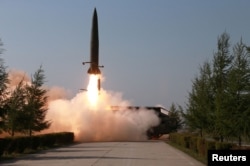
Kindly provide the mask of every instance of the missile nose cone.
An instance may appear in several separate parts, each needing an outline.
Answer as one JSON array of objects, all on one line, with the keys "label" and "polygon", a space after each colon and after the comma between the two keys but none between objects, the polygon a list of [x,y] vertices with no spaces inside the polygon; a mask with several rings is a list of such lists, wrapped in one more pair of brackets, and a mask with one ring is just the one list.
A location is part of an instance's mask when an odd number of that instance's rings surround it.
[{"label": "missile nose cone", "polygon": [[97,12],[95,7],[94,10],[95,15]]},{"label": "missile nose cone", "polygon": [[93,20],[97,21],[97,11],[95,7],[93,14]]}]

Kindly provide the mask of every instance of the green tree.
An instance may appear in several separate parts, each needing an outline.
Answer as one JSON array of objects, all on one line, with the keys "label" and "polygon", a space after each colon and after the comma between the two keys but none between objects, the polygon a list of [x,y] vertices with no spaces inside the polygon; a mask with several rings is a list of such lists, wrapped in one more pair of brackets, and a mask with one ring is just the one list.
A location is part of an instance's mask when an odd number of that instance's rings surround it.
[{"label": "green tree", "polygon": [[10,97],[7,98],[4,106],[6,111],[4,128],[6,132],[7,132],[12,136],[14,136],[15,132],[21,132],[23,128],[23,118],[22,120],[23,111],[25,104],[25,91],[23,83],[23,81],[20,81],[20,82],[16,87],[10,94]]},{"label": "green tree", "polygon": [[228,93],[228,99],[227,104],[228,108],[227,108],[229,112],[228,113],[229,125],[231,125],[231,135],[236,136],[238,137],[239,145],[241,145],[242,136],[249,136],[250,130],[250,94],[250,88],[249,90],[250,84],[250,53],[248,52],[247,52],[246,48],[241,39],[241,41],[234,46],[233,51],[234,59],[232,65],[232,67],[229,73],[229,82],[227,91]]},{"label": "green tree", "polygon": [[187,124],[191,129],[196,130],[198,129],[199,133],[202,138],[204,132],[207,131],[211,130],[213,127],[211,122],[213,118],[212,116],[212,112],[214,108],[214,94],[212,88],[212,73],[211,68],[209,62],[205,62],[201,68],[200,66],[200,71],[199,76],[198,76],[194,79],[192,87],[192,91],[189,94],[188,98],[187,111],[183,115]]},{"label": "green tree", "polygon": [[245,47],[248,53],[250,53],[250,45],[249,47],[245,45]]},{"label": "green tree", "polygon": [[174,103],[172,103],[170,108],[169,111],[168,116],[169,114],[169,122],[168,124],[171,132],[177,132],[178,129],[181,129],[182,125],[181,112],[179,109],[178,111]]},{"label": "green tree", "polygon": [[24,109],[25,111],[25,126],[24,128],[28,133],[31,136],[33,132],[38,132],[47,128],[50,126],[50,122],[46,120],[45,119],[46,114],[47,110],[46,106],[47,100],[46,92],[48,92],[41,86],[44,84],[45,78],[44,71],[41,66],[35,73],[32,78],[31,85],[27,85],[26,88],[27,97],[26,98],[26,105]]},{"label": "green tree", "polygon": [[228,73],[229,73],[233,58],[229,51],[230,45],[229,41],[230,37],[225,31],[218,39],[217,46],[217,51],[214,55],[213,62],[213,76],[215,99],[215,116],[214,120],[215,127],[213,131],[215,136],[220,138],[220,139],[222,143],[224,138],[228,133],[228,119],[226,118],[228,114],[227,109],[227,90],[226,92],[228,85]]},{"label": "green tree", "polygon": [[199,131],[202,137],[204,131],[215,138],[218,138],[221,142],[226,137],[237,137],[239,141],[239,144],[241,144],[242,137],[250,137],[250,59],[250,49],[241,41],[234,46],[231,54],[229,50],[230,46],[229,42],[230,36],[226,33],[224,33],[218,37],[217,50],[214,54],[213,60],[211,66],[207,61],[200,69],[200,73],[193,81],[192,90],[189,94],[187,107],[186,111],[183,115],[187,124],[191,129]]},{"label": "green tree", "polygon": [[[3,129],[4,125],[4,117],[6,113],[6,110],[4,108],[5,101],[7,94],[7,85],[9,81],[8,78],[8,73],[6,71],[6,65],[5,67],[4,62],[2,58],[0,58],[0,134]],[[3,45],[0,38],[0,56],[2,53],[3,49],[1,48]]]}]

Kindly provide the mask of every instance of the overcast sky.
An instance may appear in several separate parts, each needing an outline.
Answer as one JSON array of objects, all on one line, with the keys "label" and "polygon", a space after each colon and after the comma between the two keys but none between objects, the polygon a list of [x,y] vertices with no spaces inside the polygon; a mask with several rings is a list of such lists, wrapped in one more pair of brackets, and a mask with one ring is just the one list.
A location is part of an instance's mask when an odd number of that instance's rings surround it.
[{"label": "overcast sky", "polygon": [[42,65],[45,73],[48,86],[60,86],[71,92],[72,97],[81,89],[87,87],[88,77],[87,72],[88,66],[82,66],[82,61],[88,61],[90,52],[90,41],[91,23],[94,7],[97,8],[99,23],[99,64],[104,66],[102,73],[105,79],[101,86],[106,90],[124,93],[124,99],[132,101],[133,105],[153,106],[159,104],[168,108],[173,102],[184,106],[192,84],[192,80],[198,73],[199,66],[206,60],[212,60],[213,54],[216,50],[217,37],[225,31],[230,34],[232,45],[239,41],[241,36],[246,44],[250,45],[250,0],[244,0],[154,0],[47,0],[0,0],[0,37],[3,43],[5,51],[2,56],[9,70],[14,69],[22,70],[29,74],[33,73]]}]

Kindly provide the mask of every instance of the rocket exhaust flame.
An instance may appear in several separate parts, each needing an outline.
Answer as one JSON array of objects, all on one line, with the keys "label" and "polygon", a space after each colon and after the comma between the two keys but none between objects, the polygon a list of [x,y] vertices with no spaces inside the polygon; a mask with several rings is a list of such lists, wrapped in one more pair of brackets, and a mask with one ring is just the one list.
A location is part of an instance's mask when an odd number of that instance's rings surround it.
[{"label": "rocket exhaust flame", "polygon": [[91,105],[93,105],[93,106],[97,104],[98,100],[99,89],[98,85],[99,75],[91,74],[89,78],[89,83],[87,89],[88,99]]}]

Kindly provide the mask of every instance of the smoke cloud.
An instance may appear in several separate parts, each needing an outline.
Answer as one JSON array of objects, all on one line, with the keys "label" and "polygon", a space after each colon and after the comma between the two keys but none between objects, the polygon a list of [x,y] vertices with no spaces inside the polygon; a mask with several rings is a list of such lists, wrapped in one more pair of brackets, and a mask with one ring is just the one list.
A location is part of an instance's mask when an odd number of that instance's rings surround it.
[{"label": "smoke cloud", "polygon": [[52,86],[54,87],[49,87],[45,88],[47,89],[47,94],[46,94],[48,97],[48,102],[53,101],[59,99],[64,99],[68,98],[69,94],[64,88],[57,86]]},{"label": "smoke cloud", "polygon": [[25,83],[30,84],[31,80],[29,76],[23,71],[15,69],[13,69],[9,71],[8,74],[9,83],[8,86],[10,89],[14,89],[22,80],[24,84]]},{"label": "smoke cloud", "polygon": [[[21,70],[16,69],[12,69],[8,72],[8,76],[9,82],[8,87],[10,90],[14,90],[18,84],[22,81],[23,81],[24,86],[25,84],[30,85],[31,83],[31,79],[27,74],[27,73]],[[58,99],[63,99],[68,97],[69,96],[69,92],[67,92],[64,88],[56,86],[50,87],[44,87],[46,86],[42,87],[47,90],[48,102]]]},{"label": "smoke cloud", "polygon": [[[97,104],[93,105],[89,102],[87,92],[85,91],[76,94],[76,96],[69,100],[68,97],[68,92],[63,88],[55,86],[51,87],[43,87],[48,90],[47,94],[48,98],[48,109],[46,119],[52,121],[51,127],[42,133],[69,131],[74,132],[77,141],[127,141],[133,141],[146,140],[147,138],[146,133],[148,129],[159,124],[159,118],[152,110],[127,110],[115,111],[111,110],[111,106],[120,106],[122,107],[131,106],[130,102],[122,98],[122,93],[102,90],[99,95]],[[31,84],[31,79],[24,71],[13,69],[11,69],[8,76],[10,82],[8,86],[12,91],[22,80],[24,84]]]},{"label": "smoke cloud", "polygon": [[122,93],[110,92],[102,90],[100,93],[97,105],[93,106],[88,101],[88,97],[86,92],[82,92],[77,94],[74,98],[70,100],[62,99],[53,101],[49,103],[49,109],[47,113],[47,119],[52,121],[52,124],[48,132],[70,131],[74,132],[77,141],[87,142],[92,141],[132,141],[147,140],[146,131],[150,128],[159,124],[159,119],[152,110],[134,110],[112,111],[109,106],[128,106],[131,104],[127,101],[122,99]]}]

